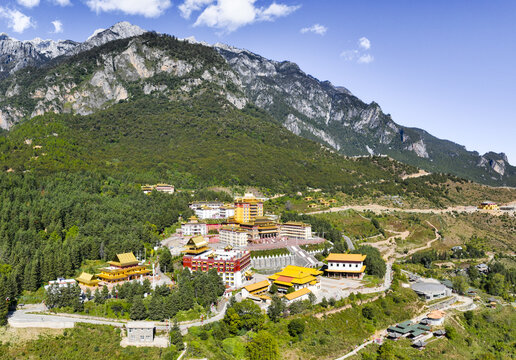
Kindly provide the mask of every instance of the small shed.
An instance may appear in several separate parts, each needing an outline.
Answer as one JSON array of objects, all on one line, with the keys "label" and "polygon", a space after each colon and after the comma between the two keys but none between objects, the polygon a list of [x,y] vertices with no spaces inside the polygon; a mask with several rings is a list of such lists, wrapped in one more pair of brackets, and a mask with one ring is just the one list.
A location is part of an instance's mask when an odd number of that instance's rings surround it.
[{"label": "small shed", "polygon": [[437,337],[441,337],[446,335],[446,331],[442,329],[440,329],[435,331],[434,330],[433,335]]},{"label": "small shed", "polygon": [[154,340],[155,330],[155,326],[153,323],[144,321],[133,321],[126,324],[127,333],[128,337],[128,343],[152,343]]},{"label": "small shed", "polygon": [[437,326],[442,325],[444,321],[445,315],[446,314],[442,311],[438,310],[435,310],[427,314],[426,321],[428,325]]}]

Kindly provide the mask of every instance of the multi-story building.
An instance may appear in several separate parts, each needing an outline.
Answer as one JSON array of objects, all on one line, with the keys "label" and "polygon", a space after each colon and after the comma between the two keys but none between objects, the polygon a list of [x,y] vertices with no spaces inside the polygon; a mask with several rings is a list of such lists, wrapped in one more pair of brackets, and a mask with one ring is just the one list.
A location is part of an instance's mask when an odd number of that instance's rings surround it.
[{"label": "multi-story building", "polygon": [[183,235],[186,236],[207,235],[208,231],[207,228],[207,224],[203,223],[200,223],[196,217],[192,216],[193,217],[190,217],[188,222],[181,225],[181,230]]},{"label": "multi-story building", "polygon": [[218,201],[194,201],[196,202],[192,202],[189,206],[192,210],[195,210],[204,207],[219,208],[225,205],[223,204],[225,203]]},{"label": "multi-story building", "polygon": [[223,219],[233,217],[235,216],[235,207],[233,206],[222,206],[218,209],[219,211],[219,218]]},{"label": "multi-story building", "polygon": [[253,194],[245,194],[244,197],[235,199],[235,212],[234,219],[239,223],[244,223],[252,221],[259,217],[263,217],[263,200],[256,199]]},{"label": "multi-story building", "polygon": [[146,276],[150,274],[152,270],[148,270],[144,264],[140,264],[132,252],[131,253],[117,254],[118,261],[112,261],[108,262],[109,266],[101,269],[99,274],[95,274],[97,278],[109,283],[114,283],[129,280],[136,279],[142,276]]},{"label": "multi-story building", "polygon": [[286,222],[280,226],[280,236],[285,237],[292,239],[296,239],[305,240],[312,238],[311,225],[300,222]]},{"label": "multi-story building", "polygon": [[226,226],[219,229],[219,241],[228,245],[235,247],[243,247],[247,245],[248,239],[248,232],[238,227]]},{"label": "multi-story building", "polygon": [[220,211],[219,208],[214,208],[207,206],[203,206],[194,210],[196,215],[199,219],[214,219],[219,218]]},{"label": "multi-story building", "polygon": [[330,253],[326,259],[328,261],[328,265],[326,271],[328,276],[337,277],[346,277],[357,278],[361,279],[364,274],[366,266],[363,263],[367,255],[357,254],[348,254]]},{"label": "multi-story building", "polygon": [[240,228],[246,231],[248,235],[248,240],[257,240],[270,238],[274,238],[278,237],[279,233],[279,226],[273,221],[268,218],[264,217],[259,217],[254,220],[248,222],[244,222],[239,224]]},{"label": "multi-story building", "polygon": [[251,264],[250,251],[234,250],[229,247],[225,249],[211,250],[197,255],[191,256],[185,255],[183,258],[183,266],[193,272],[196,271],[201,271],[205,272],[215,268],[220,276],[221,276],[225,285],[230,288],[238,288],[242,286],[245,280],[245,274],[251,269]]}]

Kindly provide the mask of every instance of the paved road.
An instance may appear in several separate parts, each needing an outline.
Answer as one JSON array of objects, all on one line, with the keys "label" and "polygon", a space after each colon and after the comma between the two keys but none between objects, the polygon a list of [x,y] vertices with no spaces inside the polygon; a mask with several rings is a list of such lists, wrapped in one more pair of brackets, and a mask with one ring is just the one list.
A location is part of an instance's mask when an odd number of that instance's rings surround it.
[{"label": "paved road", "polygon": [[126,323],[124,322],[111,321],[103,320],[99,320],[91,318],[86,318],[71,316],[56,314],[58,315],[49,315],[31,314],[31,312],[41,312],[45,310],[43,304],[39,304],[35,305],[26,305],[25,309],[17,310],[10,315],[7,322],[13,327],[28,328],[69,328],[73,327],[75,323],[80,322],[95,324],[100,324],[111,325],[121,327]]},{"label": "paved road", "polygon": [[349,250],[355,250],[355,247],[352,241],[348,236],[344,235],[342,235],[346,242]]}]

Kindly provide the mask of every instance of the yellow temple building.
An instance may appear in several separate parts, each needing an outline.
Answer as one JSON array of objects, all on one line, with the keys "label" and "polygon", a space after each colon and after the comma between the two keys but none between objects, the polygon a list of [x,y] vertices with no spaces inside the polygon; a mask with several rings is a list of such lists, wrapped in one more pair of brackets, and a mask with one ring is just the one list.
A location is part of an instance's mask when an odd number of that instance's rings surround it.
[{"label": "yellow temple building", "polygon": [[145,265],[141,265],[132,252],[131,253],[117,254],[118,261],[111,261],[107,263],[111,266],[100,269],[100,273],[95,275],[100,279],[109,283],[129,280],[148,275],[152,272],[147,269]]},{"label": "yellow temple building", "polygon": [[204,252],[210,249],[208,245],[208,241],[201,235],[200,235],[192,237],[186,244],[186,249],[182,251],[187,255],[196,255]]},{"label": "yellow temple building", "polygon": [[98,285],[99,281],[99,280],[94,278],[96,277],[92,274],[91,274],[84,272],[83,271],[79,277],[75,279],[80,284],[87,286],[91,286],[94,287]]},{"label": "yellow temple building", "polygon": [[307,287],[316,289],[320,289],[319,276],[323,274],[323,272],[319,270],[310,268],[288,265],[281,271],[273,275],[269,276],[269,279],[278,287],[279,291],[286,292],[291,286],[296,290]]}]

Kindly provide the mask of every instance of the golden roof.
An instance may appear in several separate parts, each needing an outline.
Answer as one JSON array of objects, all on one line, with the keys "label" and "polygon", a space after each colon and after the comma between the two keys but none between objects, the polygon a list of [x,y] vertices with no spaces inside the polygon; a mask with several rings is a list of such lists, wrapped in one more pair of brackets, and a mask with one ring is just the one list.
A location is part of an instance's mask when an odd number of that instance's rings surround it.
[{"label": "golden roof", "polygon": [[268,277],[272,280],[278,284],[282,284],[290,286],[293,284],[304,284],[312,282],[317,280],[316,276],[323,274],[323,272],[316,269],[301,267],[292,265],[288,265],[281,271]]},{"label": "golden roof", "polygon": [[297,226],[306,227],[310,226],[311,225],[302,222],[288,221],[289,222],[285,222],[283,225]]},{"label": "golden roof", "polygon": [[288,301],[298,298],[311,292],[307,287],[300,289],[284,296]]},{"label": "golden roof", "polygon": [[350,254],[334,253],[330,253],[326,259],[328,261],[339,261],[348,262],[346,261],[355,262],[362,262],[366,259],[366,255],[358,254]]},{"label": "golden roof", "polygon": [[110,265],[123,267],[128,266],[134,265],[138,265],[139,263],[132,252],[128,253],[117,254],[118,262],[116,261],[110,261],[108,262]]},{"label": "golden roof", "polygon": [[83,283],[88,283],[95,282],[94,275],[84,272],[81,273],[81,274],[76,280]]},{"label": "golden roof", "polygon": [[200,235],[192,237],[187,243],[187,246],[192,246],[195,248],[200,248],[208,245],[208,243],[205,238],[201,235]]},{"label": "golden roof", "polygon": [[269,281],[265,280],[258,282],[244,287],[247,291],[251,293],[251,292],[262,289],[269,286],[270,285]]}]

